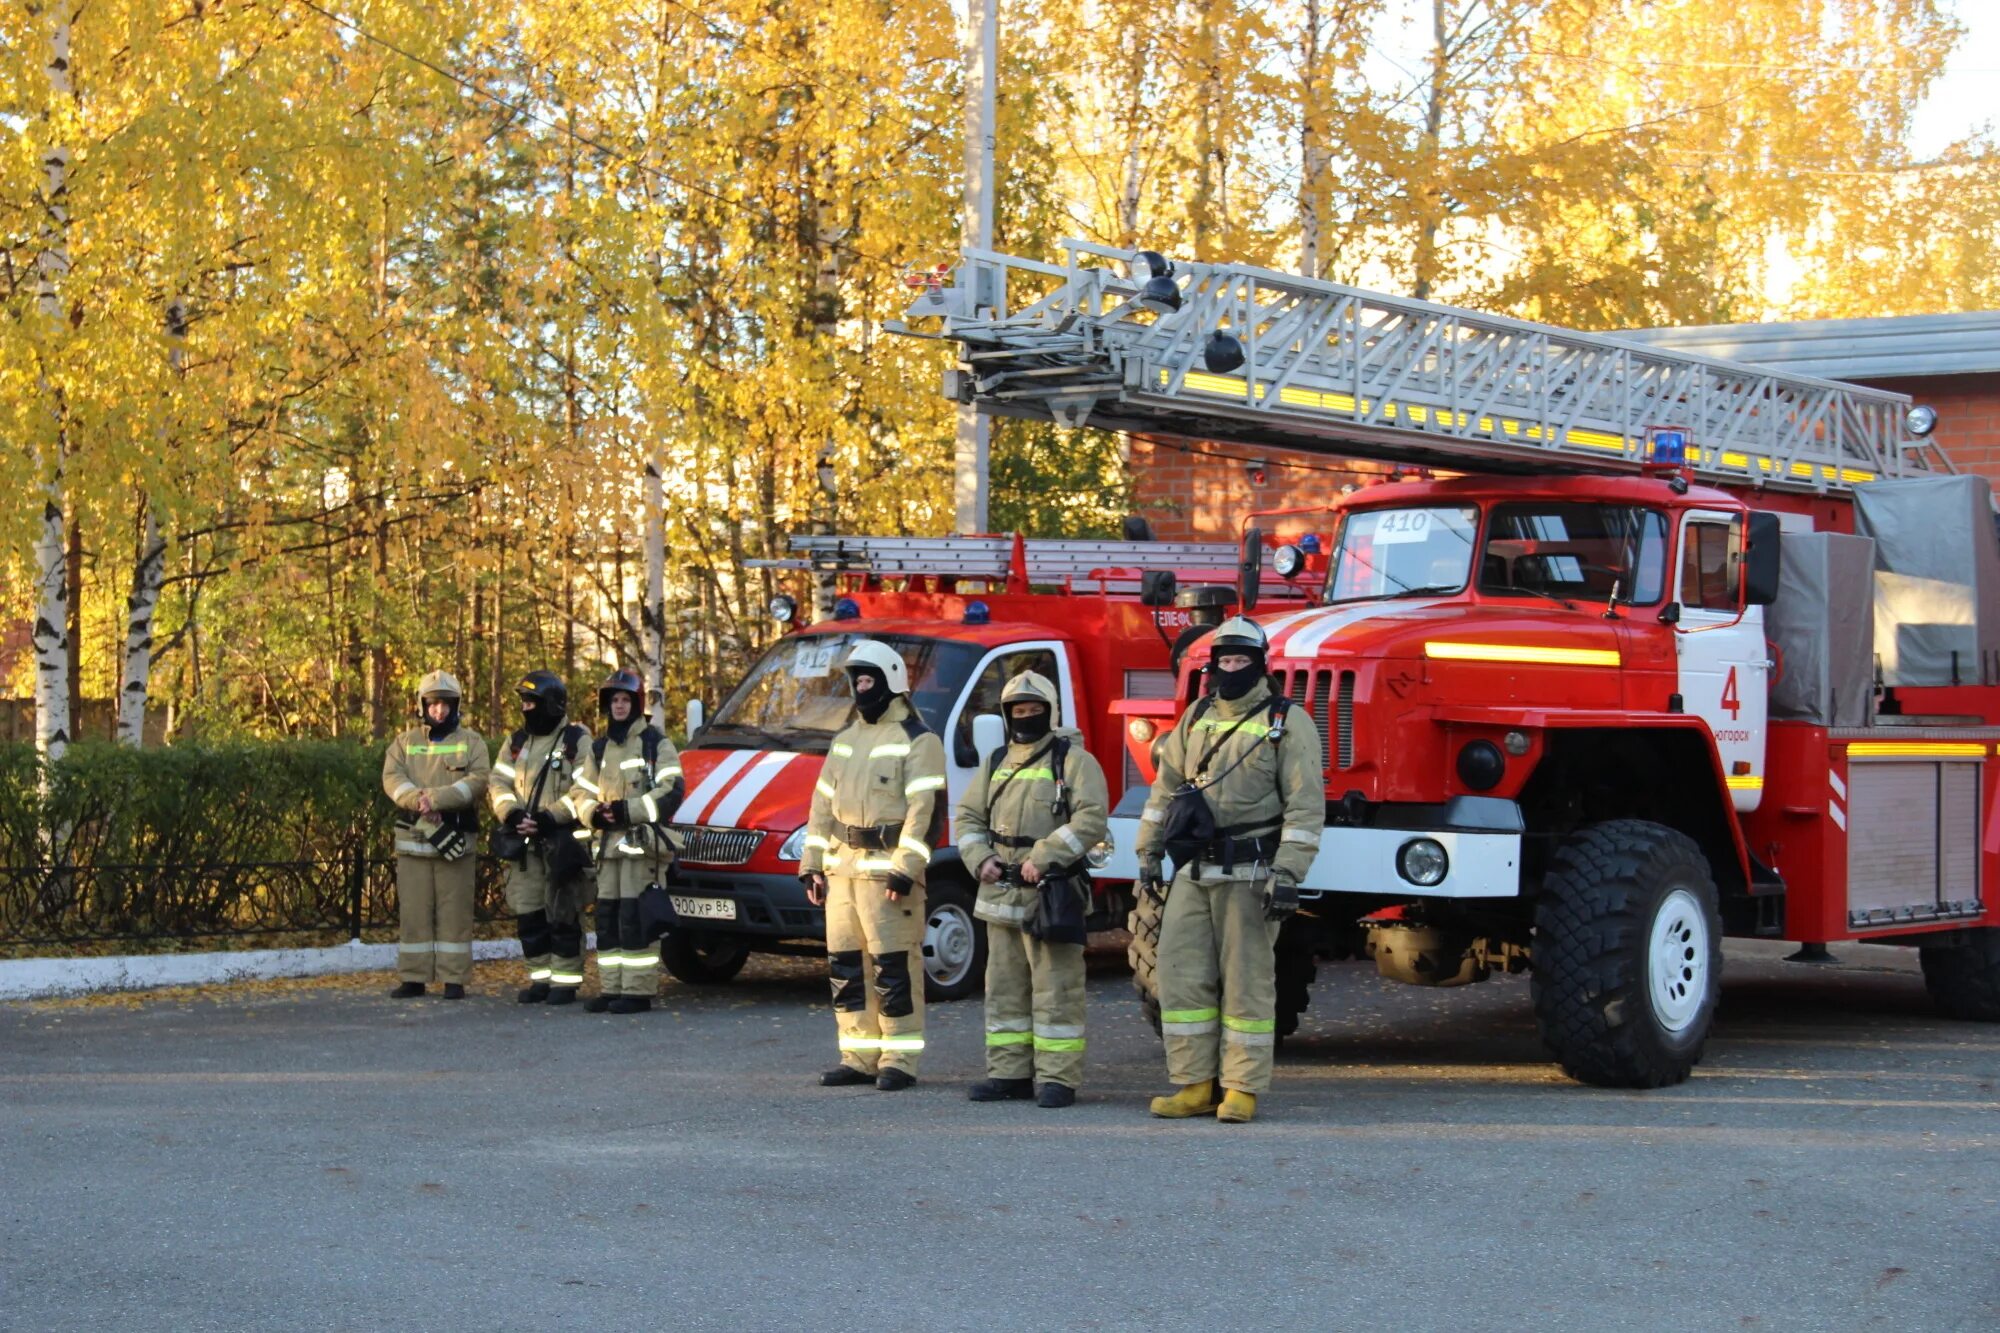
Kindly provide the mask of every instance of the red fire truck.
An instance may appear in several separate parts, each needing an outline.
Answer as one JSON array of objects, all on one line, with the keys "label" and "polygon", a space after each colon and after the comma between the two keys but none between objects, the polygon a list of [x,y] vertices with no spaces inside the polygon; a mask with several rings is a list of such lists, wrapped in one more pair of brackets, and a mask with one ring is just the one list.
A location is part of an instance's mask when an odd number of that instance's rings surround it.
[{"label": "red fire truck", "polygon": [[[1276,682],[1316,720],[1325,744],[1326,828],[1298,915],[1279,938],[1281,1011],[1295,1024],[1319,957],[1368,955],[1385,978],[1443,987],[1528,970],[1541,1037],[1566,1072],[1596,1085],[1658,1086],[1683,1080],[1699,1058],[1718,998],[1724,935],[1917,946],[1931,992],[1948,1014],[2000,1020],[2000,912],[1984,888],[2000,848],[1993,761],[2000,725],[2000,556],[1985,482],[1955,475],[1927,438],[1936,416],[1899,395],[1692,356],[1232,264],[1188,264],[1071,241],[1061,265],[974,251],[949,275],[924,278],[910,317],[938,318],[961,351],[945,392],[990,413],[1385,460],[1443,473],[1353,492],[1323,517],[1324,549],[1280,548],[1271,563],[1291,601],[1274,608],[1263,585],[1261,524],[1245,532],[1240,602],[1265,624]],[[1118,702],[1135,776],[1150,776],[1149,743],[1200,691],[1206,653],[1195,643],[1169,697]],[[1127,781],[1102,874],[1130,876],[1141,786]],[[1134,967],[1145,994],[1158,919],[1134,917]]]},{"label": "red fire truck", "polygon": [[[916,710],[944,740],[953,803],[984,755],[1001,742],[999,699],[1005,680],[1025,668],[1040,671],[1062,691],[1062,715],[1098,756],[1123,756],[1126,699],[1142,710],[1172,696],[1174,645],[1188,630],[1218,623],[1235,604],[1238,551],[1230,544],[968,538],[796,537],[794,559],[758,563],[835,581],[832,617],[788,632],[764,653],[710,716],[693,704],[683,761],[689,791],[675,818],[683,853],[671,900],[678,920],[663,943],[664,964],[683,981],[712,984],[732,978],[753,950],[823,952],[823,912],[807,903],[796,877],[814,782],[834,734],[850,720],[851,704],[839,662],[861,637],[886,642],[906,658]],[[930,997],[951,1000],[977,991],[984,976],[984,927],[972,917],[974,888],[949,839],[929,871],[924,956]],[[1102,880],[1093,928],[1123,925],[1129,905],[1128,883]],[[1104,765],[1114,799],[1137,774],[1135,761]],[[777,619],[790,625],[798,604],[786,594],[772,604]]]}]

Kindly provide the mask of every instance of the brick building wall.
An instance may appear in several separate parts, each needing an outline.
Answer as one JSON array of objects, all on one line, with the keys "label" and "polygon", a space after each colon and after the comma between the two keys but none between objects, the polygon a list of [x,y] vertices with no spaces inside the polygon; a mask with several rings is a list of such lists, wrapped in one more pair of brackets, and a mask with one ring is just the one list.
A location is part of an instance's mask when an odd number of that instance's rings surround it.
[{"label": "brick building wall", "polygon": [[[1149,519],[1159,539],[1235,541],[1245,515],[1261,510],[1328,505],[1347,487],[1366,483],[1389,472],[1385,465],[1241,445],[1134,435],[1130,444],[1130,471],[1134,484],[1135,511]],[[1934,437],[1959,470],[1983,475],[2000,490],[2000,374],[1865,381],[1934,407],[1941,417]],[[1263,462],[1262,483],[1252,480],[1249,463]]]}]

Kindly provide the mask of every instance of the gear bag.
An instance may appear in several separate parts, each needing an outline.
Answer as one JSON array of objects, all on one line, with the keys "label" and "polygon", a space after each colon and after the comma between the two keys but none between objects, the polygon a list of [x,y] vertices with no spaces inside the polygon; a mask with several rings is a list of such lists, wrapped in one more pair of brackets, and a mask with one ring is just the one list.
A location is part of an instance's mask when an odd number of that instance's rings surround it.
[{"label": "gear bag", "polygon": [[[1030,937],[1051,944],[1087,944],[1086,920],[1090,895],[1089,876],[1080,872],[1080,861],[1049,869],[1038,882],[1036,901],[1021,929]],[[1047,752],[1058,793],[1053,813],[1066,824],[1072,811],[1067,771],[1070,738],[1057,734],[1041,749],[1030,754],[1019,767],[1025,768]],[[997,749],[989,763],[989,809],[994,792],[994,780],[1005,752]],[[1011,773],[997,782],[1002,787],[1015,776]]]},{"label": "gear bag", "polygon": [[[1251,719],[1248,713],[1218,737],[1199,761],[1190,778],[1173,793],[1163,814],[1162,834],[1165,851],[1176,867],[1187,866],[1206,854],[1225,832],[1217,824],[1204,792],[1222,781],[1254,753],[1254,747],[1246,748],[1222,773],[1204,781],[1209,763],[1231,735]],[[1284,715],[1293,702],[1285,695],[1274,695],[1269,708],[1269,739],[1275,744],[1282,736]],[[1198,701],[1189,728],[1199,721],[1212,705],[1212,694]]]}]

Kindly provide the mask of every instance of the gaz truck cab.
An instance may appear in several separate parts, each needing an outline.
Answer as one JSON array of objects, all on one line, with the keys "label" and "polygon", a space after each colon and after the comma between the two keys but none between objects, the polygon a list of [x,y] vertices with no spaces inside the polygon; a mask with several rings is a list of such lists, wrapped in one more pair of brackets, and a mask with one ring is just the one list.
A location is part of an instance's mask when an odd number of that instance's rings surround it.
[{"label": "gaz truck cab", "polygon": [[[1122,700],[1171,697],[1173,644],[1191,626],[1217,623],[1233,605],[1238,550],[1233,545],[1131,541],[1026,541],[1018,537],[920,539],[835,536],[794,538],[795,558],[758,564],[796,575],[822,575],[834,581],[831,617],[787,632],[768,647],[711,713],[693,704],[682,759],[689,791],[671,826],[682,851],[670,896],[675,918],[663,943],[664,964],[683,981],[717,984],[733,977],[753,951],[823,953],[824,913],[807,902],[797,878],[813,787],[833,738],[854,716],[842,663],[855,642],[873,638],[900,653],[909,668],[912,706],[944,743],[952,808],[976,769],[1003,742],[1000,695],[1010,677],[1031,669],[1057,684],[1063,726],[1075,728],[1102,761],[1114,801],[1135,772],[1124,756]],[[924,958],[929,996],[947,1000],[977,992],[984,977],[984,926],[972,916],[975,886],[956,854],[954,829],[934,855],[927,882]],[[1131,900],[1122,880],[1099,879],[1093,929],[1122,925]],[[797,616],[797,602],[783,594],[773,609],[788,626]]]}]

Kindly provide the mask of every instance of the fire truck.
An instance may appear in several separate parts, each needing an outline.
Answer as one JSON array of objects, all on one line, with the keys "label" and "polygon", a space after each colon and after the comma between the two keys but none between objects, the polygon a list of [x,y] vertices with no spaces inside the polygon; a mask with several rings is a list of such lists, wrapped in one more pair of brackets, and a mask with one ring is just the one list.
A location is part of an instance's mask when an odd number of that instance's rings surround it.
[{"label": "fire truck", "polygon": [[[1936,413],[1894,393],[1755,368],[1253,268],[1066,242],[1061,264],[969,251],[956,267],[915,275],[910,332],[957,344],[945,394],[988,413],[1396,463],[1410,478],[1350,493],[1314,521],[1325,542],[1272,545],[1267,520],[1245,520],[1236,593],[1267,630],[1275,684],[1315,720],[1324,743],[1326,828],[1296,916],[1278,937],[1281,1031],[1294,1027],[1320,958],[1368,957],[1387,979],[1444,987],[1527,971],[1541,1039],[1565,1072],[1592,1085],[1650,1087],[1682,1081],[1699,1059],[1719,998],[1723,936],[1915,946],[1932,996],[1949,1015],[2000,1020],[2000,916],[1984,890],[2000,847],[1993,764],[2000,723],[2000,551],[1985,482],[1957,475],[1928,438]],[[1117,702],[1130,767],[1101,875],[1128,878],[1152,742],[1201,691],[1207,653],[1195,642],[1169,690]],[[1132,918],[1134,975],[1149,1000],[1158,910]]]},{"label": "fire truck", "polygon": [[[830,618],[798,626],[799,601],[789,593],[773,599],[772,614],[788,628],[709,715],[699,701],[689,704],[689,742],[681,755],[688,788],[672,829],[682,851],[670,899],[675,917],[661,948],[670,973],[697,985],[728,982],[754,951],[823,953],[824,913],[807,902],[797,877],[813,787],[833,736],[851,720],[851,701],[839,663],[860,638],[883,641],[905,657],[915,710],[945,742],[952,807],[981,761],[1003,742],[999,695],[1007,678],[1029,668],[1057,683],[1063,719],[1098,756],[1124,757],[1127,711],[1148,712],[1173,696],[1175,644],[1192,631],[1220,622],[1234,602],[1239,556],[1233,543],[1024,540],[1018,536],[939,539],[854,536],[792,537],[792,558],[748,563],[791,572],[801,595],[824,580],[835,597]],[[929,998],[954,1000],[979,990],[984,977],[984,926],[971,915],[976,886],[957,858],[954,829],[928,872],[924,960]],[[1091,928],[1123,925],[1131,904],[1127,879],[1099,879]],[[1113,799],[1140,777],[1136,759],[1104,764]],[[1306,606],[1304,591],[1285,588],[1278,593]]]}]

